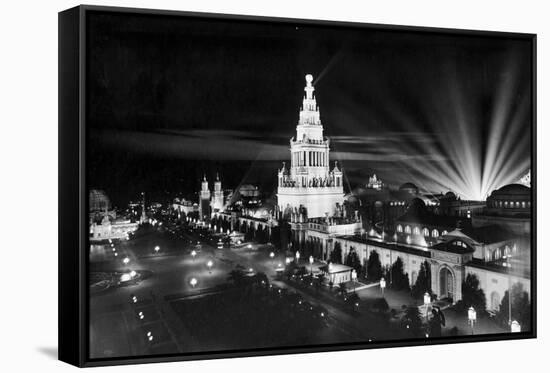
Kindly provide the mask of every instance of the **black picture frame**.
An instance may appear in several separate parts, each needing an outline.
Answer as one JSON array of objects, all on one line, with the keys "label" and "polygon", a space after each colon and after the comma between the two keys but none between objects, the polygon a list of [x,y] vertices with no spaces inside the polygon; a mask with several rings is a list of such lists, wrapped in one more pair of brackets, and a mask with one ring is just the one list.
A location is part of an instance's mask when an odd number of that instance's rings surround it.
[{"label": "black picture frame", "polygon": [[[327,21],[201,13],[82,5],[59,13],[59,103],[59,274],[59,360],[81,367],[226,358],[289,354],[394,347],[537,338],[536,227],[537,208],[536,109],[536,34],[528,34],[416,27]],[[399,341],[380,341],[376,343],[354,343],[214,352],[115,358],[89,359],[88,354],[88,270],[87,255],[88,237],[87,214],[88,188],[86,174],[86,51],[86,26],[87,18],[91,12],[113,12],[127,14],[140,14],[168,16],[186,18],[190,17],[216,20],[251,21],[281,24],[329,26],[329,27],[410,31],[430,33],[444,33],[450,35],[493,36],[521,39],[531,42],[532,60],[531,153],[532,216],[531,225],[531,263],[532,327],[530,331],[513,334],[486,334],[467,337],[447,337],[439,339],[418,339]]]}]

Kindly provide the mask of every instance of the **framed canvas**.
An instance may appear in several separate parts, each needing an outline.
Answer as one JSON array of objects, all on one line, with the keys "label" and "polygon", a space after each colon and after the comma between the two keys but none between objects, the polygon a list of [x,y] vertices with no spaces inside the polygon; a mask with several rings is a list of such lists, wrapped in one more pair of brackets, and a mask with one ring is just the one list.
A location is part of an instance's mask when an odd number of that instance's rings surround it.
[{"label": "framed canvas", "polygon": [[105,365],[530,338],[536,337],[536,161],[535,157],[536,99],[535,34],[443,29],[88,6],[80,6],[59,13],[59,358],[77,366]]}]

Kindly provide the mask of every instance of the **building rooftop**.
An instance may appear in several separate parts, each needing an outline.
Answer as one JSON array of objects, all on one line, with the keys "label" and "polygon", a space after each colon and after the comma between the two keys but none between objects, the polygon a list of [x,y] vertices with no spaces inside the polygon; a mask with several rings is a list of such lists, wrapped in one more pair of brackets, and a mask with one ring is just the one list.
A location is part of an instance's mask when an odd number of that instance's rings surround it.
[{"label": "building rooftop", "polygon": [[362,243],[389,249],[417,255],[427,257],[429,258],[431,255],[427,248],[414,247],[410,244],[409,246],[397,243],[392,243],[384,241],[371,239],[362,237],[357,235],[348,235],[337,237],[343,239],[355,242]]}]

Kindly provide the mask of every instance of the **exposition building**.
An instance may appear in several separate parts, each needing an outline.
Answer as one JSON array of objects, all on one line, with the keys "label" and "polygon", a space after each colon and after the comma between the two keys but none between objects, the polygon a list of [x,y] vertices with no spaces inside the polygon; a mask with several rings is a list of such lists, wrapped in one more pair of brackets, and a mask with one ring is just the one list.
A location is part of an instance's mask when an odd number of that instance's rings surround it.
[{"label": "exposition building", "polygon": [[469,273],[476,274],[486,295],[488,310],[498,310],[502,297],[512,284],[521,283],[526,291],[530,292],[531,188],[517,184],[505,186],[493,192],[486,201],[462,201],[452,193],[441,195],[421,195],[414,184],[406,183],[395,193],[386,193],[380,180],[375,178],[368,183],[375,185],[372,195],[385,195],[387,199],[372,204],[381,208],[384,204],[392,211],[400,211],[389,220],[382,217],[379,224],[363,220],[364,212],[346,202],[342,182],[343,174],[334,161],[334,167],[330,170],[330,140],[324,137],[319,108],[314,94],[313,77],[306,74],[306,87],[295,136],[290,141],[290,168],[284,163],[278,174],[277,207],[275,214],[289,223],[292,231],[291,249],[327,262],[337,251],[342,263],[353,250],[364,265],[372,251],[377,251],[383,266],[390,266],[400,257],[411,284],[415,282],[423,262],[430,263],[432,290],[440,299],[444,298],[454,303],[462,299],[461,284]]}]

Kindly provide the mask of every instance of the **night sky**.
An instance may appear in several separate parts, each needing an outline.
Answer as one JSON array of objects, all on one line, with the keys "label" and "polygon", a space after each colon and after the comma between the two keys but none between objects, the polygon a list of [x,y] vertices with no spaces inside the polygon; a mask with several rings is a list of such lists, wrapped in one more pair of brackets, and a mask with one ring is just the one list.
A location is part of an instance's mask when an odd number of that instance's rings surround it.
[{"label": "night sky", "polygon": [[[492,173],[492,186],[512,182],[530,167],[531,85],[531,44],[526,38],[460,36],[441,33],[342,28],[285,23],[268,23],[106,13],[91,13],[88,24],[87,116],[89,186],[106,190],[116,202],[122,204],[142,190],[189,194],[197,190],[204,172],[212,180],[218,170],[226,188],[233,188],[242,183],[257,183],[269,193],[276,188],[276,171],[283,161],[289,162],[289,138],[294,136],[307,72],[313,74],[325,135],[331,138],[331,161],[340,160],[346,175],[346,192],[365,182],[374,171],[393,187],[409,180],[426,189],[438,192],[461,187],[451,170],[473,183]],[[488,157],[492,150],[498,149],[496,158]]]}]

